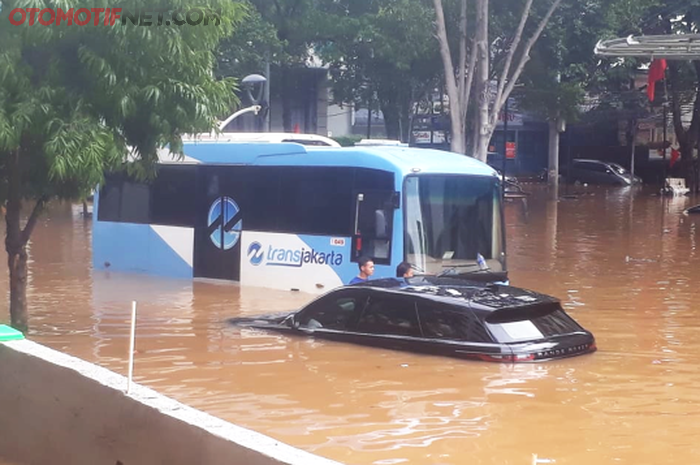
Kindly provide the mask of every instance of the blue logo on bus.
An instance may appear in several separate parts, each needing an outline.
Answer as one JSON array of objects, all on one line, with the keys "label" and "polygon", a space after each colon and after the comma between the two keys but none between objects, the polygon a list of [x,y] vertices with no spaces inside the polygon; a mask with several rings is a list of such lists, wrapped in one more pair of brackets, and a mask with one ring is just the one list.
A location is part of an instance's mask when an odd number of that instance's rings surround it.
[{"label": "blue logo on bus", "polygon": [[228,250],[235,246],[240,237],[242,226],[242,220],[239,219],[234,225],[233,222],[240,212],[239,208],[235,201],[229,197],[223,197],[215,200],[211,205],[208,216],[208,227],[210,228],[216,224],[216,228],[210,233],[210,238],[213,244],[219,249]]},{"label": "blue logo on bus", "polygon": [[259,266],[263,262],[264,256],[264,252],[263,248],[261,244],[257,242],[250,243],[247,254],[251,264],[255,266]]}]

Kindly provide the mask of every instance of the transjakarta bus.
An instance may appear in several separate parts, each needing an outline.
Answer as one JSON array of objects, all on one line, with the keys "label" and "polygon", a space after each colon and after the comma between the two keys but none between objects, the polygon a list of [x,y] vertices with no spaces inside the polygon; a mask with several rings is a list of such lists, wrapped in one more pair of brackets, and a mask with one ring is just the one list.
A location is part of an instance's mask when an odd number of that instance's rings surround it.
[{"label": "transjakarta bus", "polygon": [[241,284],[318,293],[347,283],[358,274],[357,258],[365,255],[375,262],[374,278],[395,276],[396,265],[405,260],[411,263],[418,274],[448,274],[489,281],[507,280],[500,179],[492,168],[470,157],[442,151],[402,147],[307,147],[294,143],[235,143],[215,140],[195,141],[184,141],[185,158],[177,159],[166,150],[161,151],[157,177],[149,183],[137,183],[122,174],[107,175],[105,184],[96,192],[93,228],[93,264],[96,269],[154,274],[165,276],[232,280]]}]

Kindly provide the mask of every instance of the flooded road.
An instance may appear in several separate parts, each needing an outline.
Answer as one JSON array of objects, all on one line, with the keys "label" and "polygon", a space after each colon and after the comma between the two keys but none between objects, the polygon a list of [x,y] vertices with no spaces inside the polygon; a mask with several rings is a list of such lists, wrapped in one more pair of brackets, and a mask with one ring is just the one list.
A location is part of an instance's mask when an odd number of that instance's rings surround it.
[{"label": "flooded road", "polygon": [[[526,210],[518,200],[506,206],[510,277],[512,284],[560,297],[567,311],[596,336],[599,350],[593,355],[537,364],[507,365],[463,361],[302,339],[229,327],[226,318],[295,309],[313,296],[212,283],[97,272],[91,271],[90,222],[82,220],[79,207],[58,206],[38,225],[31,243],[30,291],[32,339],[126,375],[131,300],[138,301],[137,353],[134,372],[136,381],[204,411],[317,454],[350,464],[485,464],[532,465],[534,453],[559,465],[700,463],[700,392],[695,381],[700,381],[700,301],[697,231],[700,217],[682,216],[683,209],[700,202],[698,198],[662,199],[649,190],[582,188],[579,198],[550,202],[543,191],[535,191]],[[7,268],[0,265],[0,290],[5,297],[8,287]],[[7,298],[0,301],[0,319],[7,315]]]}]

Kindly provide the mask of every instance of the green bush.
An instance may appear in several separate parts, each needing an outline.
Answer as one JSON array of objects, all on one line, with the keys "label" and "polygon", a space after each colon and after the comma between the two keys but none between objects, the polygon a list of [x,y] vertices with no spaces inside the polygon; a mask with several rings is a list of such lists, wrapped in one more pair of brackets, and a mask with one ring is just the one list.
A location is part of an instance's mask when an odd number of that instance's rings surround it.
[{"label": "green bush", "polygon": [[358,135],[353,135],[349,136],[343,136],[333,137],[332,139],[339,143],[342,147],[351,147],[355,145],[355,144],[363,139],[363,137]]}]

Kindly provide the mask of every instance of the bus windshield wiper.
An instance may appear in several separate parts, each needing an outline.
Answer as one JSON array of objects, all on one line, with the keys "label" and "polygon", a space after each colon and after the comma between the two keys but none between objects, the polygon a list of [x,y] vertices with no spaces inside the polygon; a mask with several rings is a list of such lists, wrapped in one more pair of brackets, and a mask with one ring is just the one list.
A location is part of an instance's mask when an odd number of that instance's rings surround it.
[{"label": "bus windshield wiper", "polygon": [[479,264],[475,263],[471,263],[473,264],[469,264],[449,265],[443,265],[443,268],[445,268],[449,267],[451,269],[449,270],[455,269],[469,267],[479,267]]},{"label": "bus windshield wiper", "polygon": [[[470,264],[450,265],[443,265],[443,268],[447,268],[438,274],[437,276],[440,277],[446,276],[452,274],[457,270],[461,268],[479,267],[479,264],[475,263]],[[482,270],[478,270],[476,271],[480,271]]]}]

